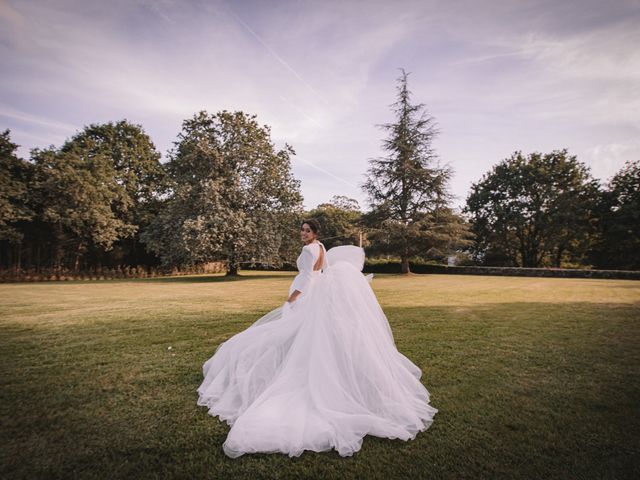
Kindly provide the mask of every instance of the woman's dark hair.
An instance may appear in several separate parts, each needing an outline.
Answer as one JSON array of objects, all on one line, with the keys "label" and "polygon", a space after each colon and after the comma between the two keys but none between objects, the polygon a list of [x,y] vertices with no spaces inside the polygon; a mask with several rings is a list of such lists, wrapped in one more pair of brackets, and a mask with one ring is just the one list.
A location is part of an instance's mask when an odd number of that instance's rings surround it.
[{"label": "woman's dark hair", "polygon": [[301,224],[301,229],[304,224],[308,224],[310,228],[314,233],[318,234],[320,230],[320,223],[314,218],[310,218],[312,219],[304,220]]}]

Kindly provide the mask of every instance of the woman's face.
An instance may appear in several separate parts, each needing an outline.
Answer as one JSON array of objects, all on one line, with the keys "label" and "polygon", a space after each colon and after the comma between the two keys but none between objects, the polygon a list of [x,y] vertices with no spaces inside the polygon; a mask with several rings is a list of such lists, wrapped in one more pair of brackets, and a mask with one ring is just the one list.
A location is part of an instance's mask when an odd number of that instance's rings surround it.
[{"label": "woman's face", "polygon": [[316,233],[313,232],[310,227],[307,223],[304,223],[301,227],[300,233],[301,235],[301,240],[305,243],[309,243],[313,241],[314,241],[317,236]]}]

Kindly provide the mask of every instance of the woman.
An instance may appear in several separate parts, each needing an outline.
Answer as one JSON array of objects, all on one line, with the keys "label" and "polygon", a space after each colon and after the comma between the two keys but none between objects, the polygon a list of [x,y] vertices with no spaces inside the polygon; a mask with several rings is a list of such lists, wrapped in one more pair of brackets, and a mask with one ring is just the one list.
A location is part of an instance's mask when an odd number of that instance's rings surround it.
[{"label": "woman", "polygon": [[301,227],[301,239],[305,244],[297,261],[299,271],[289,290],[289,296],[284,305],[268,313],[246,329],[219,345],[214,354],[203,366],[204,380],[198,389],[198,405],[209,407],[209,413],[232,426],[222,448],[227,455],[234,458],[247,453],[285,453],[292,457],[301,455],[306,450],[320,452],[335,448],[341,456],[349,456],[360,449],[365,435],[407,440],[429,427],[437,410],[429,405],[429,393],[420,381],[421,370],[397,350],[389,324],[362,270],[364,263],[364,249],[353,246],[334,247],[327,252],[318,240],[319,225],[315,218],[304,222]]}]

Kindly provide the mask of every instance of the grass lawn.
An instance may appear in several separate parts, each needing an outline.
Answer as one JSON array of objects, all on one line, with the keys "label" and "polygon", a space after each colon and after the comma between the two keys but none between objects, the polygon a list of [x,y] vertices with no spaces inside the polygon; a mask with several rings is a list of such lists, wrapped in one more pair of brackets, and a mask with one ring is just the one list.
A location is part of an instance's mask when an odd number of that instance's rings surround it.
[{"label": "grass lawn", "polygon": [[433,425],[410,442],[366,436],[361,450],[352,457],[341,457],[335,452],[307,452],[294,459],[282,454],[254,454],[230,460],[221,449],[229,427],[196,405],[202,365],[219,344],[283,302],[293,273],[245,273],[233,282],[216,275],[148,279],[0,285],[0,478],[217,478],[320,478],[531,479],[640,479],[640,281],[429,275],[377,275],[372,284],[392,327],[398,349],[424,370],[422,380],[432,395],[432,405],[439,409]]}]

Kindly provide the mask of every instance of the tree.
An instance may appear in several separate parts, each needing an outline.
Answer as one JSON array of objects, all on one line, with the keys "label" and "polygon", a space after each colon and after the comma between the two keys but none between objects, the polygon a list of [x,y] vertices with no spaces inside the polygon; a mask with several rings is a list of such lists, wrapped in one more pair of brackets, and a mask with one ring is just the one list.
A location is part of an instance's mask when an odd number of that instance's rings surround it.
[{"label": "tree", "polygon": [[560,268],[563,260],[577,262],[583,261],[595,233],[594,211],[599,193],[597,182],[591,177],[588,167],[579,162],[564,149],[547,154],[535,152],[526,157],[519,151],[498,164],[477,183],[473,186],[464,211],[470,215],[476,240],[473,255],[485,264],[537,267],[552,264]]},{"label": "tree", "polygon": [[122,190],[121,202],[112,203],[111,207],[116,217],[126,223],[137,226],[135,233],[131,235],[117,239],[109,251],[112,262],[138,264],[141,259],[152,261],[140,243],[140,234],[157,214],[161,205],[159,198],[166,193],[167,185],[166,173],[160,161],[161,156],[152,141],[140,125],[132,124],[125,119],[114,123],[92,124],[73,137],[73,140],[62,147],[62,152],[76,145],[83,149],[84,155],[91,156],[101,155],[110,159],[113,166],[113,180]]},{"label": "tree", "polygon": [[114,205],[115,211],[121,219],[130,222],[135,222],[143,214],[140,210],[142,205],[154,201],[159,190],[163,189],[166,174],[160,162],[160,154],[149,137],[144,132],[140,125],[131,124],[126,120],[122,120],[115,123],[92,124],[76,135],[61,148],[62,153],[75,148],[79,148],[88,156],[102,155],[110,159],[114,175],[114,181],[121,186],[126,194],[126,201],[119,205]]},{"label": "tree", "polygon": [[340,245],[359,244],[359,234],[361,230],[359,223],[361,215],[359,204],[356,200],[345,196],[334,196],[330,201],[319,205],[314,209],[309,212],[308,216],[316,219],[320,222],[321,228],[321,239],[327,249]]},{"label": "tree", "polygon": [[446,188],[453,171],[449,167],[441,166],[432,144],[438,133],[434,118],[427,113],[423,104],[411,105],[407,81],[408,74],[403,70],[397,87],[398,99],[392,106],[396,119],[394,123],[382,124],[382,128],[390,132],[388,138],[383,141],[383,149],[389,152],[387,156],[371,159],[366,182],[362,185],[368,195],[372,211],[367,215],[373,228],[369,235],[386,251],[400,256],[402,273],[410,273],[409,258],[436,247],[441,250],[456,249],[469,241],[455,233],[447,226],[451,217],[437,214],[446,210],[451,197]]},{"label": "tree", "polygon": [[116,123],[91,124],[66,141],[60,148],[34,149],[32,155],[36,170],[32,198],[37,212],[36,231],[45,232],[41,243],[52,250],[53,265],[57,267],[67,263],[79,270],[81,260],[89,253],[93,253],[98,264],[102,262],[102,253],[113,251],[114,247],[135,236],[149,214],[145,213],[154,200],[154,195],[163,179],[164,171],[159,161],[160,155],[151,141],[139,125],[134,125],[123,120]]},{"label": "tree", "polygon": [[595,263],[601,268],[631,269],[640,270],[640,161],[628,161],[612,178],[602,195],[600,213],[601,222],[600,227],[601,240],[594,250]]},{"label": "tree", "polygon": [[166,167],[171,182],[169,197],[162,211],[152,222],[142,237],[148,248],[159,254],[165,265],[193,264],[217,260],[227,261],[229,275],[236,275],[242,262],[276,263],[281,261],[280,253],[284,247],[285,240],[297,226],[302,199],[299,189],[300,182],[292,177],[290,158],[296,152],[288,145],[277,151],[270,139],[270,127],[258,125],[255,114],[251,116],[240,111],[230,112],[224,110],[214,115],[202,111],[185,121]]},{"label": "tree", "polygon": [[56,268],[64,263],[63,258],[67,245],[73,246],[74,268],[79,269],[80,259],[89,245],[94,244],[108,250],[117,239],[131,235],[137,230],[135,225],[118,218],[112,205],[127,206],[130,201],[122,187],[114,182],[113,164],[106,154],[89,155],[87,145],[80,145],[71,140],[60,150],[50,147],[46,149],[34,149],[32,154],[36,167],[36,191],[34,195],[39,206],[39,218],[50,225],[54,250],[53,263]]},{"label": "tree", "polygon": [[[10,130],[6,129],[0,136],[0,242],[2,257],[6,258],[6,265],[19,267],[21,247],[24,237],[24,233],[21,223],[30,221],[34,214],[28,203],[29,184],[33,173],[33,166],[28,162],[16,156],[18,145],[10,141]],[[4,258],[0,266],[5,262]]]}]

